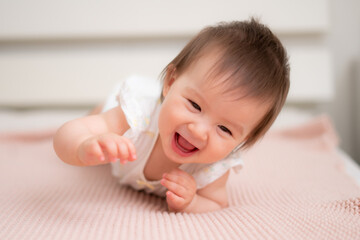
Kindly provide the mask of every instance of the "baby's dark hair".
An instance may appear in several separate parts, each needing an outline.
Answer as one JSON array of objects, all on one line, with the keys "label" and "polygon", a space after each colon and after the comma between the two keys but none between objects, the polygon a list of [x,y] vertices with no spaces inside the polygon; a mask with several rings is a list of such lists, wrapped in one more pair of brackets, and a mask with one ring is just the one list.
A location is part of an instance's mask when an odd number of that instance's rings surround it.
[{"label": "baby's dark hair", "polygon": [[268,111],[247,137],[241,148],[247,148],[252,145],[265,134],[275,120],[284,105],[290,87],[289,74],[290,70],[286,51],[280,41],[270,30],[270,29],[253,18],[248,21],[238,21],[223,23],[205,28],[188,43],[183,49],[164,69],[160,75],[163,82],[170,71],[175,71],[176,75],[180,75],[193,63],[201,57],[201,55],[214,50],[218,50],[220,54],[218,60],[210,74],[215,77],[226,74],[228,76],[224,82],[229,90],[240,89],[242,93],[239,98],[245,97],[243,93],[245,89],[247,97],[254,97],[260,99],[266,104],[270,106]]}]

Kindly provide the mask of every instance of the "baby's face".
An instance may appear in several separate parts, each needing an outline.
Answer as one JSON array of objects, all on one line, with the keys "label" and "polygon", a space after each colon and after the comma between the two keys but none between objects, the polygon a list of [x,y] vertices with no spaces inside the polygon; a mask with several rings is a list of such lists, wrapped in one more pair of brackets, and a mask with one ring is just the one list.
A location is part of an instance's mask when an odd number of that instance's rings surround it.
[{"label": "baby's face", "polygon": [[159,129],[162,146],[165,154],[171,161],[181,164],[186,163],[210,163],[215,162],[224,158],[237,146],[244,141],[249,134],[262,118],[270,107],[254,98],[244,97],[237,100],[233,93],[224,93],[224,88],[223,84],[209,84],[209,82],[219,83],[223,79],[212,79],[216,81],[210,81],[207,74],[211,69],[216,58],[210,55],[202,57],[183,73],[179,76],[175,75],[173,79],[169,81],[165,81],[163,92],[164,97],[159,117]]}]

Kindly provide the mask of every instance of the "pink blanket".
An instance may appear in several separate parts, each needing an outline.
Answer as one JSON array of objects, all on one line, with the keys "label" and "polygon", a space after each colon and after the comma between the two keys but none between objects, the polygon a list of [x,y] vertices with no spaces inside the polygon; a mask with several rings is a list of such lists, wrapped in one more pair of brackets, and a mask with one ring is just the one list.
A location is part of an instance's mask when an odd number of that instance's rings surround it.
[{"label": "pink blanket", "polygon": [[244,154],[245,168],[238,174],[232,173],[228,184],[230,207],[219,211],[200,214],[180,214],[168,213],[163,199],[117,185],[115,179],[111,176],[109,166],[80,168],[67,165],[58,160],[53,151],[51,139],[46,132],[29,134],[5,135],[0,136],[0,239],[182,239],[347,239],[360,239],[360,189],[353,180],[345,173],[342,162],[336,152],[337,140],[328,118],[320,117],[304,125],[294,128],[271,132],[258,144]]}]

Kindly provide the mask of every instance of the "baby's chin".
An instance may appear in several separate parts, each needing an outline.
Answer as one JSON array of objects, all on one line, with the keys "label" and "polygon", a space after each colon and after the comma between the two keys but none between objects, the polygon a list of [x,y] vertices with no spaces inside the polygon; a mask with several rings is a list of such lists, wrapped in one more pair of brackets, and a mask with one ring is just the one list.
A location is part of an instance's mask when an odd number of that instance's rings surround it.
[{"label": "baby's chin", "polygon": [[169,161],[173,164],[176,165],[181,166],[179,165],[185,164],[196,163],[196,157],[181,157],[176,154],[177,153],[171,152],[165,152],[165,155],[168,160]]},{"label": "baby's chin", "polygon": [[182,165],[183,164],[211,164],[219,161],[222,159],[212,159],[206,158],[206,160],[199,157],[200,156],[182,157],[175,157],[166,155],[168,160],[176,164]]}]

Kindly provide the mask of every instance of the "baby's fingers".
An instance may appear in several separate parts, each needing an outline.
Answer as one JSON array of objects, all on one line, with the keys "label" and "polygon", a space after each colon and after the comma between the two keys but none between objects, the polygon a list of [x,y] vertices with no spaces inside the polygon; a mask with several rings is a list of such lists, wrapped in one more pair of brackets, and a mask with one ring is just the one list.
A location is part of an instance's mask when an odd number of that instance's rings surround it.
[{"label": "baby's fingers", "polygon": [[191,175],[184,171],[179,169],[174,169],[169,173],[165,173],[163,176],[163,178],[176,183],[188,189],[192,189],[192,190],[196,189],[196,184],[195,179]]},{"label": "baby's fingers", "polygon": [[103,138],[99,139],[99,144],[101,148],[105,153],[107,160],[113,162],[117,160],[118,152],[118,148],[116,142],[112,140],[114,139],[108,138]]},{"label": "baby's fingers", "polygon": [[105,157],[101,147],[100,146],[98,142],[94,140],[89,140],[91,141],[86,141],[79,149],[79,159],[84,163],[88,165],[91,165],[98,162],[99,161],[105,161]]},{"label": "baby's fingers", "polygon": [[92,153],[95,159],[98,160],[103,161],[101,162],[105,161],[105,156],[102,149],[98,143],[97,142],[93,144],[92,149]]},{"label": "baby's fingers", "polygon": [[119,158],[125,160],[129,161],[133,161],[136,160],[136,152],[135,147],[132,142],[128,139],[126,138],[122,138],[122,140],[119,144],[118,142],[119,154]]},{"label": "baby's fingers", "polygon": [[133,161],[135,161],[137,157],[136,154],[136,149],[134,145],[131,141],[127,139],[127,142],[130,155],[130,159]]},{"label": "baby's fingers", "polygon": [[170,210],[174,210],[177,211],[183,209],[186,204],[186,203],[185,199],[177,195],[170,191],[167,191],[166,194],[166,199],[168,206]]},{"label": "baby's fingers", "polygon": [[118,144],[118,155],[117,157],[120,161],[120,163],[125,164],[129,160],[130,154],[129,156],[129,151],[126,143],[122,142],[123,143]]},{"label": "baby's fingers", "polygon": [[167,179],[163,178],[161,181],[161,184],[174,194],[182,198],[186,197],[188,194],[187,193],[187,189],[183,186],[177,183]]}]

